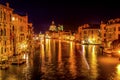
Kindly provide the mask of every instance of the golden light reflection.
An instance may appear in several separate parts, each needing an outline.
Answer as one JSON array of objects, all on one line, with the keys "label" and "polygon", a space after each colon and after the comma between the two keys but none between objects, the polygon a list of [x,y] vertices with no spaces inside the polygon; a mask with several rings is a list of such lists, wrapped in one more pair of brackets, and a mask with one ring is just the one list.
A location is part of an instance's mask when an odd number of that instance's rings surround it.
[{"label": "golden light reflection", "polygon": [[51,39],[48,39],[47,46],[47,50],[45,50],[49,52],[45,53],[49,55],[47,55],[48,61],[50,64],[51,62],[51,57],[52,59],[51,52],[51,44],[50,43]]},{"label": "golden light reflection", "polygon": [[58,49],[59,47],[58,52],[58,69],[61,70],[62,70],[62,54],[61,43],[62,45],[61,40],[59,40],[59,44],[57,45],[59,45]]},{"label": "golden light reflection", "polygon": [[85,56],[85,53],[82,53],[83,61],[84,61],[83,64],[84,62],[87,68],[87,69],[91,69],[90,68]]},{"label": "golden light reflection", "polygon": [[112,76],[113,80],[120,80],[120,65],[119,63],[116,67],[116,73],[114,73],[114,77],[113,78]]},{"label": "golden light reflection", "polygon": [[120,64],[118,65],[117,66],[117,73],[120,77]]},{"label": "golden light reflection", "polygon": [[58,55],[58,62],[61,62],[62,61],[62,57],[61,48],[61,40],[59,40],[59,44]]},{"label": "golden light reflection", "polygon": [[41,45],[41,55],[42,59],[42,63],[43,65],[45,61],[44,60],[45,55],[44,50],[44,45]]},{"label": "golden light reflection", "polygon": [[96,63],[97,61],[96,53],[95,52],[95,48],[97,47],[93,46],[92,47],[92,60],[91,60],[93,64],[94,65],[98,64]]},{"label": "golden light reflection", "polygon": [[74,51],[75,48],[73,42],[70,42],[70,56],[69,60],[70,64],[70,71],[73,76],[76,76],[77,74],[75,62],[75,58]]},{"label": "golden light reflection", "polygon": [[97,47],[93,46],[92,49],[92,61],[91,59],[93,67],[96,71],[96,63],[97,65],[96,61],[97,63],[97,58],[95,52],[95,48]]},{"label": "golden light reflection", "polygon": [[48,47],[49,39],[45,39],[45,45],[47,49]]},{"label": "golden light reflection", "polygon": [[27,54],[23,54],[23,59],[28,59],[28,54],[26,53]]},{"label": "golden light reflection", "polygon": [[120,50],[118,52],[120,55]]},{"label": "golden light reflection", "polygon": [[82,45],[82,52],[85,53],[85,45]]},{"label": "golden light reflection", "polygon": [[86,54],[86,49],[85,51],[86,45],[82,45],[82,50],[81,54],[82,52],[83,62],[84,60],[83,64],[84,62],[87,67],[87,69],[91,69],[90,68],[85,56]]},{"label": "golden light reflection", "polygon": [[56,61],[56,48],[55,50],[56,46],[56,43],[55,45],[56,41],[57,40],[53,40],[53,43],[50,45],[54,45],[50,47],[53,47],[50,49],[52,49],[51,53],[53,56],[52,60],[55,61]]},{"label": "golden light reflection", "polygon": [[[89,51],[90,52],[93,52],[89,55],[91,56],[90,62],[91,60],[90,64],[91,62],[90,67],[91,68],[90,71],[91,72],[93,76],[92,77],[96,79],[98,75],[97,65],[97,61],[96,50],[96,46],[94,45],[89,47],[90,48]],[[92,50],[93,51],[91,51],[91,50]]]},{"label": "golden light reflection", "polygon": [[120,80],[120,64],[118,64],[116,68],[116,73],[113,79],[116,80]]},{"label": "golden light reflection", "polygon": [[40,67],[43,69],[41,69],[44,73],[46,68],[45,66],[44,68],[45,64],[45,54],[44,49],[44,45],[42,43],[41,47],[40,51],[41,49],[41,65],[44,67]]},{"label": "golden light reflection", "polygon": [[26,63],[27,67],[30,67],[29,62],[28,58],[29,60],[28,53],[24,53],[26,54],[23,54],[22,58],[26,60]]},{"label": "golden light reflection", "polygon": [[47,58],[48,62],[51,62],[51,46],[50,45],[51,39],[45,39],[45,47],[46,45],[45,50],[46,51],[45,54],[46,54],[45,58]]}]

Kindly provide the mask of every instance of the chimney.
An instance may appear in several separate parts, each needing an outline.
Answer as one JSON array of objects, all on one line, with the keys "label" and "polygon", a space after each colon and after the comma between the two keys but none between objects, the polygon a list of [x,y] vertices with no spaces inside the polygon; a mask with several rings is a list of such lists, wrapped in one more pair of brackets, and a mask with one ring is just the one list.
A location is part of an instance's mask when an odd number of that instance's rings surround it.
[{"label": "chimney", "polygon": [[7,1],[6,6],[9,7],[9,3]]}]

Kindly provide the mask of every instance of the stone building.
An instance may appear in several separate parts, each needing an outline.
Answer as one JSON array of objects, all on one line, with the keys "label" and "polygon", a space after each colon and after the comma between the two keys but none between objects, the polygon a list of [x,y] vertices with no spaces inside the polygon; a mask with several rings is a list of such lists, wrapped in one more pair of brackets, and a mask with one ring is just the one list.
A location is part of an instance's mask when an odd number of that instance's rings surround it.
[{"label": "stone building", "polygon": [[100,26],[97,24],[85,24],[80,26],[79,25],[78,32],[79,36],[78,37],[80,38],[78,38],[81,42],[83,44],[101,44],[100,35]]},{"label": "stone building", "polygon": [[111,47],[111,43],[116,40],[120,40],[120,19],[118,18],[114,19],[111,19],[106,22],[107,23],[103,22],[105,23],[102,22],[100,28],[101,26],[101,32],[102,38],[101,36],[102,40],[102,41],[105,47]]},{"label": "stone building", "polygon": [[52,21],[52,23],[49,28],[49,31],[57,31],[57,29],[54,21]]},{"label": "stone building", "polygon": [[14,9],[13,9],[9,7],[9,3],[5,3],[7,4],[5,5],[0,4],[0,56],[4,55],[7,56],[11,56],[15,54],[19,54],[22,50],[23,52],[26,47],[27,49],[27,47],[32,40],[33,30],[32,23],[28,23],[28,15],[22,16],[16,13],[14,13]]}]

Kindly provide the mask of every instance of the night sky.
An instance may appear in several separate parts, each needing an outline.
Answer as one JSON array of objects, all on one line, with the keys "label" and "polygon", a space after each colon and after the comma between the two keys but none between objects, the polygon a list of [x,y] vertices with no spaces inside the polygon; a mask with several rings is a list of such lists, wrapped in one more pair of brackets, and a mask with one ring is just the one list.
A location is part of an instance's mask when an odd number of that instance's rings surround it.
[{"label": "night sky", "polygon": [[69,0],[0,0],[0,4],[1,3],[9,2],[11,8],[15,9],[15,13],[16,12],[20,14],[25,14],[27,13],[29,17],[29,22],[32,22],[33,24],[35,33],[39,33],[40,31],[44,31],[43,32],[49,29],[49,25],[50,25],[52,20],[54,20],[56,25],[61,24],[63,24],[65,30],[77,30],[78,26],[84,24],[84,23],[95,24],[100,24],[101,21],[106,21],[113,18],[113,19],[118,17],[119,19],[120,17],[120,8],[119,4],[116,4],[120,2],[110,1],[111,0],[104,2],[106,1],[100,1],[96,0],[96,2],[90,0],[88,3],[88,0]]}]

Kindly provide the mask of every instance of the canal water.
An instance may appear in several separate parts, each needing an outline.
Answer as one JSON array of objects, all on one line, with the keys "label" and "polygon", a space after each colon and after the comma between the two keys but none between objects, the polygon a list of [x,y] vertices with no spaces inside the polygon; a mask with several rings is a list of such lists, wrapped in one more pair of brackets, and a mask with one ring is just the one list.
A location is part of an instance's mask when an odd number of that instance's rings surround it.
[{"label": "canal water", "polygon": [[30,54],[28,53],[24,56],[26,59],[26,63],[22,65],[10,65],[9,69],[5,70],[0,70],[0,80],[120,80],[120,61],[117,59],[119,58],[112,57],[109,55],[103,54],[101,53],[102,51],[99,46],[100,45],[81,45],[78,43],[77,43],[70,41],[54,40],[56,39],[50,40],[52,39],[47,39],[44,41],[40,41],[40,46],[35,49],[35,52]]}]

